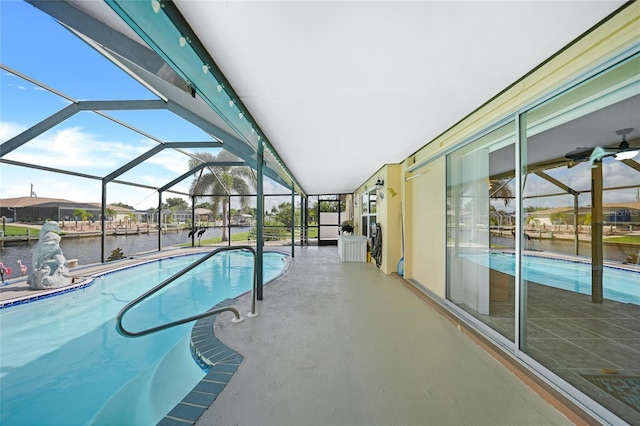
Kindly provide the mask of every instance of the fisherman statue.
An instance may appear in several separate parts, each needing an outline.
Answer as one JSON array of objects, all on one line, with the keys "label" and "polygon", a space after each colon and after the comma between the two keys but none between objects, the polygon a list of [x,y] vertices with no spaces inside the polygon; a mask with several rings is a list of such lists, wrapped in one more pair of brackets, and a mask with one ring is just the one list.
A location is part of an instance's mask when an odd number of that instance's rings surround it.
[{"label": "fisherman statue", "polygon": [[72,280],[66,265],[66,260],[62,253],[60,246],[61,237],[57,234],[60,230],[58,223],[54,221],[48,221],[43,224],[41,229],[38,242],[34,246],[32,250],[32,274],[29,275],[27,282],[31,289],[47,289],[61,287],[71,284]]}]

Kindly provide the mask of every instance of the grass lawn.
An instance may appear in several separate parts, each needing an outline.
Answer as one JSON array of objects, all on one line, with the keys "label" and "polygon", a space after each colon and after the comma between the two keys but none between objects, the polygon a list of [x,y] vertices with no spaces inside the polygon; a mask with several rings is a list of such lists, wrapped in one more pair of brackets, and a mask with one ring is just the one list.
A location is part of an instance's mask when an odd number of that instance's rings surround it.
[{"label": "grass lawn", "polygon": [[[249,232],[243,232],[241,233],[235,233],[231,235],[231,242],[248,242]],[[201,240],[201,245],[214,244],[218,244],[222,242],[222,237],[220,236],[218,237]],[[309,238],[317,238],[318,230],[317,228],[309,228]],[[179,247],[190,247],[192,243],[188,243],[180,244]],[[291,235],[286,233],[285,237],[289,237]],[[252,237],[252,239],[255,244],[255,237]],[[299,234],[295,237],[299,239]],[[196,242],[197,245],[197,239]]]},{"label": "grass lawn", "polygon": [[623,243],[640,245],[640,235],[627,235],[629,236],[616,237],[608,238],[604,239],[604,241],[611,242],[616,242]]},{"label": "grass lawn", "polygon": [[[231,235],[231,241],[233,242],[242,241],[246,242],[249,232],[245,232],[241,233],[236,233]],[[216,244],[222,242],[222,236],[209,239],[201,240],[201,244]],[[181,247],[190,247],[192,243],[186,243],[178,245]],[[197,240],[196,243],[197,245]]]},{"label": "grass lawn", "polygon": [[27,236],[27,232],[29,229],[29,235],[38,236],[41,230],[37,229],[24,227],[11,225],[4,225],[5,236],[9,237],[16,236]]}]

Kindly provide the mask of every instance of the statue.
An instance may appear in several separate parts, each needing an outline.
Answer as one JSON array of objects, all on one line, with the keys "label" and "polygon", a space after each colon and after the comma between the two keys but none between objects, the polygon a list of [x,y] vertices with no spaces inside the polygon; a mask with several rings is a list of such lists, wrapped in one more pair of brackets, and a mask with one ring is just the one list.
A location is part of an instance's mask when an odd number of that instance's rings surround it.
[{"label": "statue", "polygon": [[61,287],[71,284],[72,280],[66,265],[66,260],[61,251],[60,244],[61,237],[55,232],[61,232],[58,223],[54,221],[47,221],[42,226],[38,241],[32,249],[32,274],[29,275],[27,282],[31,289],[47,289]]}]

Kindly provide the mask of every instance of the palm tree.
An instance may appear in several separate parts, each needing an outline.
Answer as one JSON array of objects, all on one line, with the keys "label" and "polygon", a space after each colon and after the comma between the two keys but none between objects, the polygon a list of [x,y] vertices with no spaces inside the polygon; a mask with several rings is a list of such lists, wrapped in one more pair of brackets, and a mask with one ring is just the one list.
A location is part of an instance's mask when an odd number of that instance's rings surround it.
[{"label": "palm tree", "polygon": [[[222,218],[223,222],[222,241],[228,241],[227,231],[228,211],[227,196],[233,194],[239,194],[242,208],[249,207],[250,194],[256,191],[256,183],[255,176],[248,166],[211,166],[196,173],[190,188],[190,194],[197,196],[201,194],[212,194],[211,199],[212,208],[215,213],[222,205]],[[218,162],[241,161],[240,159],[227,151],[223,150],[216,155],[207,152],[195,153],[193,158],[189,160],[190,171],[204,162]]]},{"label": "palm tree", "polygon": [[592,223],[592,213],[587,213],[583,219],[582,224],[588,227],[589,227],[589,232],[591,232],[591,228],[590,227]]},{"label": "palm tree", "polygon": [[502,199],[506,207],[510,201],[514,198],[513,192],[509,184],[513,178],[505,179],[495,180],[491,181],[489,189],[490,193],[490,198],[498,199]]},{"label": "palm tree", "polygon": [[93,217],[93,214],[88,212],[84,209],[75,209],[73,213],[74,216],[76,221],[76,229],[77,227],[77,218],[80,217],[81,219],[81,230],[83,230],[83,226],[85,221],[89,218]]},{"label": "palm tree", "polygon": [[136,218],[134,214],[130,212],[127,212],[125,216],[125,221],[128,229],[131,225],[131,223],[133,220],[134,222]]},{"label": "palm tree", "polygon": [[567,215],[565,212],[555,212],[550,214],[550,218],[551,222],[555,225],[555,229],[557,229],[559,224],[564,223],[567,227],[568,225],[566,221]]},{"label": "palm tree", "polygon": [[531,226],[531,228],[532,230],[541,223],[538,217],[531,215],[526,217],[526,224]]},{"label": "palm tree", "polygon": [[108,227],[106,228],[111,228],[111,223],[113,219],[117,216],[117,211],[111,208],[106,208],[105,211],[105,215],[108,220]]}]

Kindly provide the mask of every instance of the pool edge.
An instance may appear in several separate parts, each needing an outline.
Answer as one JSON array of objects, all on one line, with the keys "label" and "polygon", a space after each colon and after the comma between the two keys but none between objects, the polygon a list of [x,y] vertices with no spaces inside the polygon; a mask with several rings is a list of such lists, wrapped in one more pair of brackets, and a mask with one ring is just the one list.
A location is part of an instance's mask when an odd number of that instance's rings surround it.
[{"label": "pool edge", "polygon": [[[244,357],[221,342],[215,335],[213,326],[218,314],[200,319],[194,324],[191,333],[190,348],[194,358],[200,367],[208,371],[204,378],[174,407],[157,424],[162,426],[177,425],[193,425],[217,398],[239,367]],[[210,309],[216,309],[230,306],[235,303],[235,299],[225,299]]]}]

